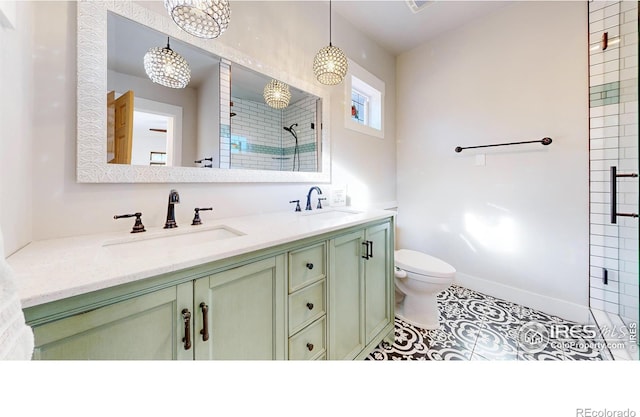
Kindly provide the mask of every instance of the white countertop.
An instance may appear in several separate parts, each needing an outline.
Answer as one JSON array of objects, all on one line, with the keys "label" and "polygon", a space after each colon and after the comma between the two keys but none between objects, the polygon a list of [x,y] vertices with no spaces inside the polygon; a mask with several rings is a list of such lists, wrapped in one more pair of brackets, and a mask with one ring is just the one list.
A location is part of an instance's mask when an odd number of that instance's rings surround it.
[{"label": "white countertop", "polygon": [[[117,232],[38,241],[34,241],[9,257],[7,261],[14,272],[23,308],[30,307],[65,298],[207,263],[349,227],[393,216],[394,212],[386,210],[360,210],[343,207],[296,213],[291,211],[211,220],[204,220],[201,226],[181,225],[176,229],[148,228],[145,233],[130,234],[128,229]],[[245,234],[239,236],[203,242],[196,235],[223,226]],[[194,233],[194,243],[190,243],[187,234]],[[126,242],[143,239],[142,245]],[[340,211],[355,211],[351,213],[337,213]],[[160,241],[164,237],[170,237],[165,242]]]}]

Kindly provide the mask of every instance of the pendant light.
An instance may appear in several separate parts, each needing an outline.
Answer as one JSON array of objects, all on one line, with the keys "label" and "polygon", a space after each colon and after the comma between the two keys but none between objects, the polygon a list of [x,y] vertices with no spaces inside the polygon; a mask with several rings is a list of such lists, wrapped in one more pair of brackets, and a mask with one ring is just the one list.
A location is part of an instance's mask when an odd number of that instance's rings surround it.
[{"label": "pendant light", "polygon": [[179,27],[188,33],[197,37],[211,39],[218,37],[227,29],[230,18],[230,6],[228,0],[164,0],[164,4],[166,9],[173,20]]},{"label": "pendant light", "polygon": [[189,66],[187,62],[183,57],[172,50],[169,45],[169,37],[165,48],[155,47],[151,48],[144,56],[144,64],[145,70],[149,78],[155,83],[172,88],[184,88],[188,85],[191,75]]},{"label": "pendant light", "polygon": [[346,75],[348,68],[347,58],[341,49],[332,45],[331,38],[331,0],[329,0],[329,27],[330,41],[328,46],[324,47],[316,54],[313,66],[314,74],[319,82],[326,85],[335,85],[340,83]]},{"label": "pendant light", "polygon": [[266,103],[271,107],[277,109],[282,109],[288,106],[291,96],[288,85],[284,83],[274,79],[272,79],[265,87],[263,93],[264,98]]}]

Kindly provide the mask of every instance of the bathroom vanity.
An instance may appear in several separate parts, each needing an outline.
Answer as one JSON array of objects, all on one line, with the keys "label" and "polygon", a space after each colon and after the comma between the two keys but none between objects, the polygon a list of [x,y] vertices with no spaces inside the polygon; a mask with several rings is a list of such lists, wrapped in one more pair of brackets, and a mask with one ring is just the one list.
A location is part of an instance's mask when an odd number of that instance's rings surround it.
[{"label": "bathroom vanity", "polygon": [[326,209],[305,213],[276,213],[223,219],[200,226],[185,225],[175,229],[150,229],[145,233],[128,234],[128,230],[116,233],[33,242],[7,260],[15,272],[26,318],[35,335],[35,359],[226,359],[364,359],[382,340],[393,341],[394,313],[393,269],[394,213],[385,210],[362,211]]}]

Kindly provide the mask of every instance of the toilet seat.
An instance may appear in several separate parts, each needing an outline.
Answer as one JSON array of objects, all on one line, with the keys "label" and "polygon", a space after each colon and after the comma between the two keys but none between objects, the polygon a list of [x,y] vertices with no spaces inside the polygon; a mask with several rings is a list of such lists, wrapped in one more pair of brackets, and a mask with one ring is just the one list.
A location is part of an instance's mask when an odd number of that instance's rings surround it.
[{"label": "toilet seat", "polygon": [[405,249],[395,250],[395,266],[412,273],[426,276],[446,279],[447,278],[454,278],[456,271],[452,266],[438,258],[431,256],[421,252]]}]

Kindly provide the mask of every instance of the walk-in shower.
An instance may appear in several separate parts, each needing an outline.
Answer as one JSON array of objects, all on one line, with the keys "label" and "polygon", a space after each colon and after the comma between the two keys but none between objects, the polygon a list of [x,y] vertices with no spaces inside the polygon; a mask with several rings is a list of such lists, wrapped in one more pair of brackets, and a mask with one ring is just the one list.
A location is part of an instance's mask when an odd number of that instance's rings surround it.
[{"label": "walk-in shower", "polygon": [[625,339],[634,344],[638,344],[637,329],[639,318],[638,229],[638,65],[638,1],[607,2],[603,1],[589,1],[589,83],[590,137],[589,145],[590,163],[590,306],[611,333],[621,333],[617,327],[624,326]]}]

